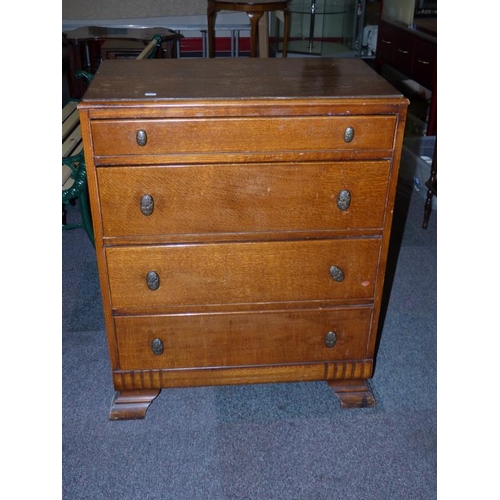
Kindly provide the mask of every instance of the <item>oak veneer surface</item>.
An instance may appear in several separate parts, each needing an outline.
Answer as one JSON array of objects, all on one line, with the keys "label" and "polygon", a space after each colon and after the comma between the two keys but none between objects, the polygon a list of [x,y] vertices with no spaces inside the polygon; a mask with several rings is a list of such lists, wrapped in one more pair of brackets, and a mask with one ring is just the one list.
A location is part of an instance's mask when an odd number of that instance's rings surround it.
[{"label": "oak veneer surface", "polygon": [[[94,147],[96,156],[119,155],[201,153],[214,150],[221,153],[242,152],[273,152],[277,150],[300,151],[307,149],[335,150],[342,149],[390,149],[392,145],[392,132],[395,126],[396,120],[393,116],[381,116],[376,118],[364,116],[346,117],[288,117],[249,117],[243,122],[235,117],[215,118],[148,120],[148,142],[143,146],[138,145],[134,137],[140,124],[140,120],[110,120],[102,123],[98,122],[93,125]],[[357,132],[347,147],[342,132],[349,126],[354,127]],[[117,141],[109,141],[109,137],[116,137]],[[192,137],[197,137],[197,141],[192,141]],[[121,136],[126,142],[119,140]]]},{"label": "oak veneer surface", "polygon": [[[363,238],[362,240],[350,239],[333,239],[306,241],[248,242],[209,244],[110,247],[106,252],[112,301],[116,308],[204,304],[225,304],[263,302],[276,302],[336,299],[367,299],[373,297],[380,245],[380,238]],[[144,277],[152,268],[159,275],[160,285],[156,291],[148,290]],[[341,283],[335,282],[327,271],[333,263],[342,268],[346,276]]]},{"label": "oak veneer surface", "polygon": [[[201,234],[223,232],[230,233],[305,230],[323,230],[357,228],[382,228],[384,219],[390,161],[324,162],[293,164],[278,164],[266,163],[242,165],[236,170],[231,164],[201,165],[185,165],[181,167],[115,167],[98,171],[104,237],[113,237],[130,235]],[[363,203],[353,202],[348,212],[331,212],[331,197],[332,187],[342,183],[358,194]],[[137,210],[136,204],[125,201],[140,199],[145,190],[157,201],[153,214],[146,218]],[[121,190],[117,192],[115,185],[121,185]],[[217,183],[211,182],[217,174]],[[203,187],[210,185],[209,192]],[[302,189],[296,189],[298,183]]]},{"label": "oak veneer surface", "polygon": [[372,375],[394,201],[408,101],[360,59],[282,59],[104,60],[79,107],[95,233],[97,256],[114,386],[117,392],[110,411],[110,419],[144,418],[148,407],[162,388],[210,385],[325,380],[341,400],[342,407],[362,407],[376,403],[367,381]]},{"label": "oak veneer surface", "polygon": [[[333,360],[365,359],[366,355],[367,341],[371,316],[371,308],[356,308],[332,309],[325,311],[312,310],[304,311],[276,311],[235,313],[231,315],[211,314],[199,314],[187,316],[174,315],[123,317],[115,319],[119,333],[119,349],[123,369],[132,369],[139,365],[149,369],[195,367],[256,365],[310,362],[323,362]],[[155,330],[170,330],[170,334],[165,348],[170,354],[167,358],[162,358],[140,348]],[[327,330],[333,320],[336,324],[337,340],[336,349],[325,350],[316,340],[319,333]],[[199,331],[206,332],[200,340]]]}]

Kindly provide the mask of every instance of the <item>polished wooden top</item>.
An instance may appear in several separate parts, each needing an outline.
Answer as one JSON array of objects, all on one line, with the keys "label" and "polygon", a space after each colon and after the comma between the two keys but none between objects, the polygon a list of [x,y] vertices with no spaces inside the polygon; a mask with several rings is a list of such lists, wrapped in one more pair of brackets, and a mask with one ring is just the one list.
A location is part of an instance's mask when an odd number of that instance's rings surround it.
[{"label": "polished wooden top", "polygon": [[401,94],[361,59],[330,58],[273,58],[269,59],[235,58],[216,59],[104,60],[82,101],[120,101],[205,100],[315,98],[401,98]]},{"label": "polished wooden top", "polygon": [[414,28],[437,38],[437,18],[415,18],[414,21]]},{"label": "polished wooden top", "polygon": [[436,44],[437,42],[437,19],[433,18],[416,18],[411,26],[409,26],[405,23],[387,16],[383,16],[382,21],[405,31],[414,36],[416,36]]}]

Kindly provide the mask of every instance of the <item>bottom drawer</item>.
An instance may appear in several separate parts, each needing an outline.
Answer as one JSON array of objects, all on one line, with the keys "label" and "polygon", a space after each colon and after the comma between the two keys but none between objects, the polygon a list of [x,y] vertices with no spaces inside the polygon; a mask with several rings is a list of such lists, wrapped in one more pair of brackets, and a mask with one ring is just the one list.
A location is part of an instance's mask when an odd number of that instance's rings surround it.
[{"label": "bottom drawer", "polygon": [[178,315],[115,317],[115,321],[120,370],[128,370],[238,366],[317,362],[366,358],[372,313],[372,307],[355,307],[308,310],[221,313]]}]

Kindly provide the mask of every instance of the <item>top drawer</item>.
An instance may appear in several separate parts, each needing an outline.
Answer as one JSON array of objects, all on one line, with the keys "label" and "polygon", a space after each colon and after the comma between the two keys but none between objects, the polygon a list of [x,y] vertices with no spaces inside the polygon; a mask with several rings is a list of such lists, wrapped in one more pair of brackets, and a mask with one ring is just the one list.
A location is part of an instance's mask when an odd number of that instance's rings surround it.
[{"label": "top drawer", "polygon": [[397,116],[386,116],[284,117],[171,119],[135,120],[115,120],[95,121],[91,123],[94,146],[94,155],[99,156],[183,154],[212,153],[261,153],[277,151],[348,150],[392,150]]}]

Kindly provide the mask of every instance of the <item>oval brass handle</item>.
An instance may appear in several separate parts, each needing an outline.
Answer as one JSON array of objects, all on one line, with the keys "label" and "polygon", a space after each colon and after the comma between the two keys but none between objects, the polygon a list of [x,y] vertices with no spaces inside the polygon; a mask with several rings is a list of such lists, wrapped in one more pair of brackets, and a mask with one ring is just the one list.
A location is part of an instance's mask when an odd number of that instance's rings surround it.
[{"label": "oval brass handle", "polygon": [[348,209],[350,205],[351,201],[351,194],[349,190],[343,190],[339,192],[337,199],[337,206],[340,210],[344,211]]},{"label": "oval brass handle", "polygon": [[337,341],[337,336],[335,332],[333,331],[329,331],[331,332],[328,332],[325,338],[325,344],[327,348],[333,348],[335,345]]},{"label": "oval brass handle", "polygon": [[155,338],[151,343],[151,349],[154,355],[159,355],[163,354],[164,350],[164,345],[162,340],[158,338]]},{"label": "oval brass handle", "polygon": [[402,49],[398,48],[398,52],[399,52],[406,55],[407,53],[408,55],[409,51]]},{"label": "oval brass handle", "polygon": [[419,58],[418,57],[417,61],[422,64],[425,65],[430,65],[430,61],[426,61]]},{"label": "oval brass handle", "polygon": [[147,285],[150,290],[154,291],[158,289],[160,285],[160,278],[157,272],[155,271],[149,271],[146,278]]},{"label": "oval brass handle", "polygon": [[353,140],[354,136],[354,128],[352,127],[348,127],[345,129],[344,136],[344,141],[347,143],[349,143]]},{"label": "oval brass handle", "polygon": [[154,201],[153,197],[149,194],[144,194],[141,199],[140,206],[140,207],[142,214],[148,216],[152,214],[154,210]]},{"label": "oval brass handle", "polygon": [[392,42],[391,41],[386,39],[382,39],[381,42],[388,45],[392,44]]},{"label": "oval brass handle", "polygon": [[146,131],[141,129],[142,130],[138,130],[136,134],[136,140],[138,145],[141,146],[145,146],[147,142],[147,135]]},{"label": "oval brass handle", "polygon": [[344,273],[340,267],[336,266],[331,266],[329,271],[332,279],[337,282],[341,282],[343,281],[345,277]]}]

